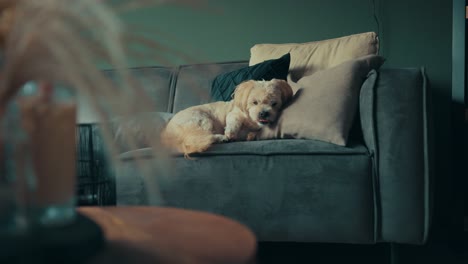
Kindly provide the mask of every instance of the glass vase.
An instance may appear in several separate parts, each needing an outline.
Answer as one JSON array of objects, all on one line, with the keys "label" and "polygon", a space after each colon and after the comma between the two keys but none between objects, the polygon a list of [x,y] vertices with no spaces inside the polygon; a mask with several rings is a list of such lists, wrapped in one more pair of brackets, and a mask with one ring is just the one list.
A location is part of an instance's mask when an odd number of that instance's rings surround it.
[{"label": "glass vase", "polygon": [[73,222],[75,215],[76,149],[75,136],[76,114],[76,106],[75,97],[70,89],[45,82],[29,82],[24,85],[16,96],[8,105],[2,121],[2,130],[4,146],[3,151],[5,158],[5,181],[13,187],[15,205],[13,222],[18,229],[29,227],[65,225]]}]

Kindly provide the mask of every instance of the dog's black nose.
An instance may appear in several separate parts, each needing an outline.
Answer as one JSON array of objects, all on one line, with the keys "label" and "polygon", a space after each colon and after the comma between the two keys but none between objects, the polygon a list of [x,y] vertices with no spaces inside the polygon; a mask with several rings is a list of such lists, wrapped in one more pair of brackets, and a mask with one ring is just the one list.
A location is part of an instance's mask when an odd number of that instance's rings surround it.
[{"label": "dog's black nose", "polygon": [[263,119],[267,118],[269,116],[269,112],[267,111],[263,111],[259,113],[259,117]]}]

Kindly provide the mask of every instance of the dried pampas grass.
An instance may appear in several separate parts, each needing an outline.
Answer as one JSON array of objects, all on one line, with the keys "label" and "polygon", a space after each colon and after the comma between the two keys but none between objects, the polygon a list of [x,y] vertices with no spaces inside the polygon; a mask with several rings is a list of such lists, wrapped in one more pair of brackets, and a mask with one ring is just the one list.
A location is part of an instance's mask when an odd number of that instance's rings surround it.
[{"label": "dried pampas grass", "polygon": [[[190,57],[183,52],[174,50],[141,34],[136,34],[136,30],[129,31],[116,16],[116,12],[128,12],[140,8],[174,2],[184,4],[184,2],[194,3],[194,1],[109,0],[0,0],[0,51],[2,63],[0,67],[0,115],[2,109],[17,93],[20,88],[28,81],[46,81],[51,83],[62,84],[72,88],[76,94],[85,97],[102,122],[113,116],[130,116],[136,113],[153,111],[155,104],[127,71],[127,61],[134,56],[143,56],[164,64],[170,56]],[[158,173],[167,173],[170,168],[164,153],[156,140],[151,142],[156,158],[162,165],[157,167]],[[114,144],[110,128],[103,122],[102,131],[111,157],[116,157],[119,152],[118,145]],[[110,65],[117,73],[118,83],[111,82],[97,66],[101,64]],[[147,189],[150,203],[155,203],[160,200],[155,182],[148,182],[146,186],[155,188]],[[141,171],[148,181],[154,181],[154,171]],[[136,146],[135,140],[130,136],[124,139],[127,145]],[[119,162],[118,158],[112,161]]]}]

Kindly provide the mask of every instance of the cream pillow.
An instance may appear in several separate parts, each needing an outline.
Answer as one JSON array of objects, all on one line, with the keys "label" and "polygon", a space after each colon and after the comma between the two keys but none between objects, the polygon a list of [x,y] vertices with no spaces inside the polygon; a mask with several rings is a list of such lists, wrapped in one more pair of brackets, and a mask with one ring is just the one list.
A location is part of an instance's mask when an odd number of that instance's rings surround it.
[{"label": "cream pillow", "polygon": [[369,55],[363,57],[345,62],[329,69],[323,70],[301,79],[298,84],[303,88],[296,93],[292,103],[284,109],[278,121],[274,126],[264,128],[257,139],[294,138],[314,139],[344,146],[347,144],[348,135],[352,125],[358,105],[360,89],[369,72],[374,69],[378,69],[384,62],[384,57],[373,55]]},{"label": "cream pillow", "polygon": [[275,59],[279,58],[287,53],[291,53],[291,59],[288,77],[288,81],[295,93],[299,87],[297,83],[302,77],[308,76],[318,71],[330,68],[340,64],[346,61],[368,55],[378,55],[379,43],[376,33],[372,32],[367,32],[333,39],[304,43],[274,44],[260,44],[254,45],[251,49],[251,54],[249,64],[251,66],[262,62],[266,60]]}]

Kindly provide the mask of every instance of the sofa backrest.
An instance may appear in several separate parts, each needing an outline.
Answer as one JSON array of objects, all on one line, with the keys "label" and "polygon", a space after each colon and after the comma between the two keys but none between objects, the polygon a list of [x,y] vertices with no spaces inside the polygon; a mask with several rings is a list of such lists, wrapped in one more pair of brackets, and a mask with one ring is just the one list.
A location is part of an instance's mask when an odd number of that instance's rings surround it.
[{"label": "sofa backrest", "polygon": [[210,94],[212,82],[219,74],[236,70],[248,66],[248,61],[243,61],[241,62],[211,63],[209,64],[199,64],[180,66],[177,75],[177,80],[175,83],[173,97],[173,105],[170,112],[175,113],[188,107],[195,105],[211,102],[211,96]]},{"label": "sofa backrest", "polygon": [[[138,81],[140,86],[145,90],[147,96],[149,96],[151,101],[154,102],[154,111],[163,112],[168,112],[172,104],[171,102],[170,89],[173,85],[174,80],[176,75],[176,69],[168,67],[144,67],[140,68],[132,68],[127,71]],[[113,70],[107,70],[103,73],[113,80],[116,80],[116,72]]]},{"label": "sofa backrest", "polygon": [[[213,63],[184,65],[177,67],[146,67],[129,69],[130,74],[136,78],[147,94],[154,103],[154,111],[175,113],[190,106],[211,102],[210,90],[212,82],[217,75],[244,67],[249,65],[247,61],[240,61],[238,62],[233,62]],[[106,70],[105,74],[115,81],[116,75],[115,70]]]}]

